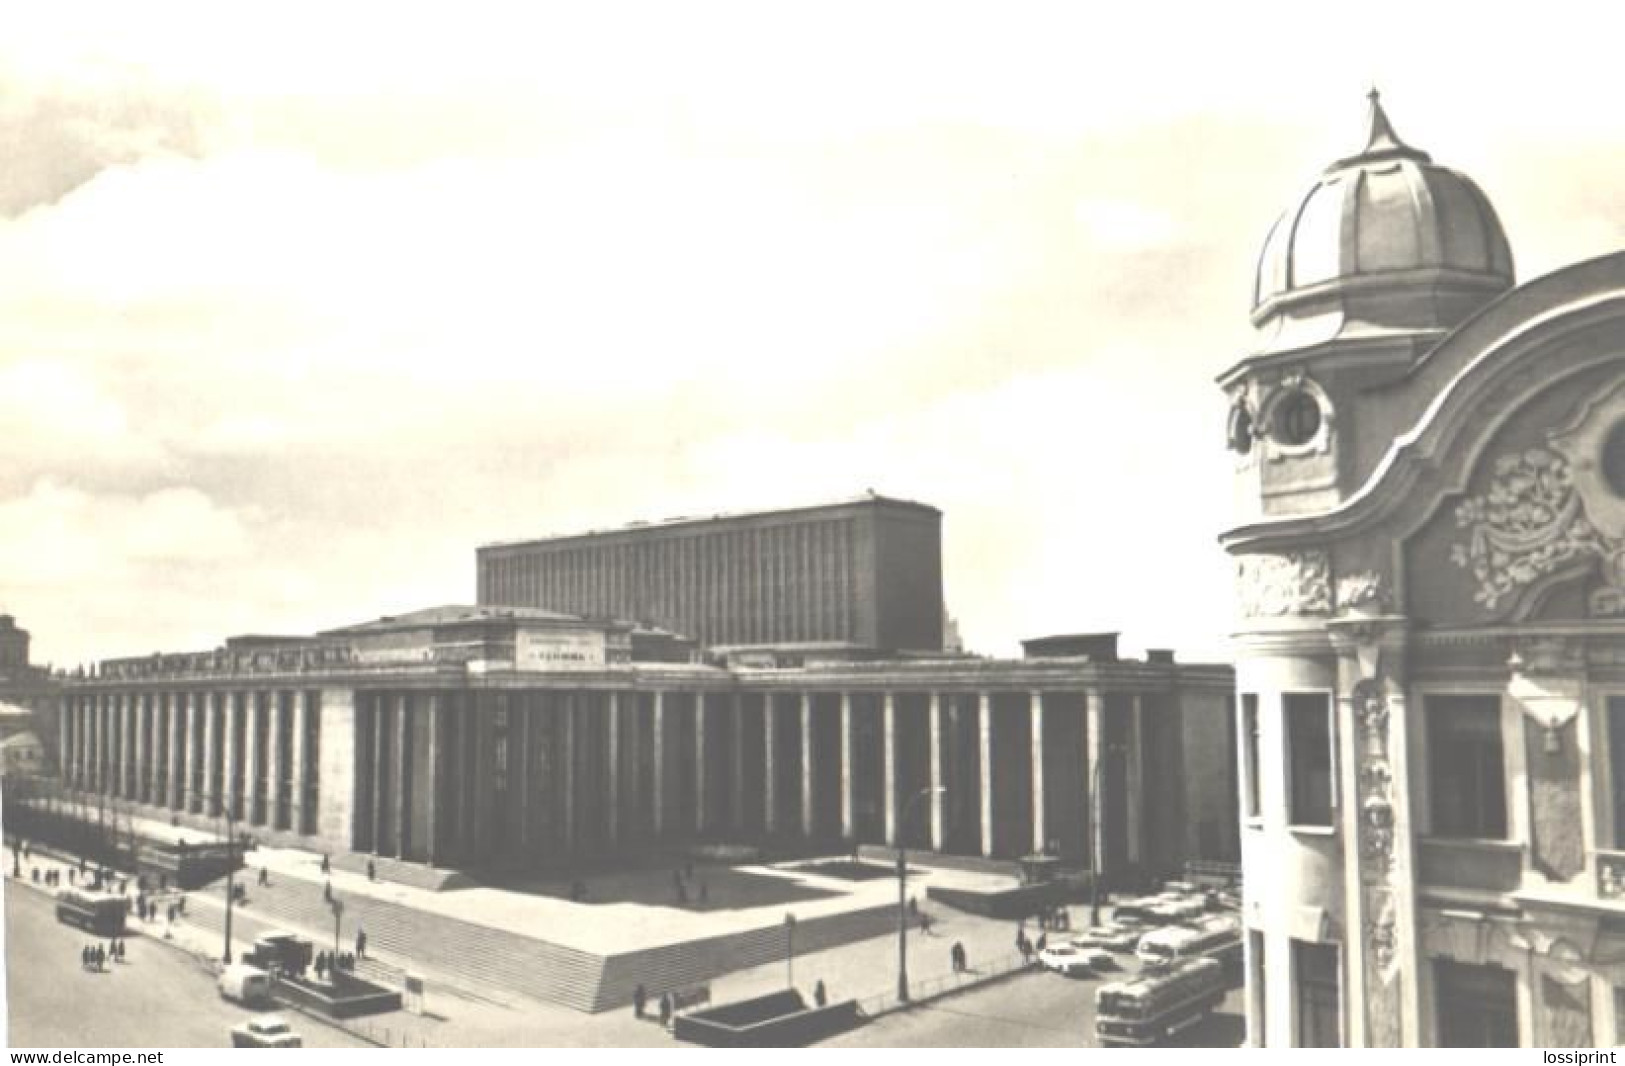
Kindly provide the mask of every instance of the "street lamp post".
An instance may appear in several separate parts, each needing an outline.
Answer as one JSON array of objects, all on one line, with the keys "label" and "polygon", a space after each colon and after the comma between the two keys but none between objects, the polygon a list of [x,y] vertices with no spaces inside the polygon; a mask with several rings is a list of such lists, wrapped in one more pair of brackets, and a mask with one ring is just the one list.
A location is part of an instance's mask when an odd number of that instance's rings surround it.
[{"label": "street lamp post", "polygon": [[897,824],[897,839],[898,915],[898,948],[899,952],[898,1001],[906,1004],[910,1000],[909,983],[907,972],[907,935],[908,923],[906,878],[907,874],[906,845],[907,832],[911,814],[919,801],[930,795],[944,793],[946,789],[939,787],[928,787],[920,790],[908,801]]},{"label": "street lamp post", "polygon": [[222,961],[229,965],[233,961],[232,952],[232,935],[233,909],[235,898],[235,860],[236,856],[235,825],[231,805],[229,801],[220,804],[220,813],[226,823],[227,857],[226,902],[224,924],[224,941]]},{"label": "street lamp post", "polygon": [[332,957],[335,963],[339,955],[341,932],[341,919],[343,911],[343,902],[336,898],[329,901],[333,913],[334,927],[334,946]]}]

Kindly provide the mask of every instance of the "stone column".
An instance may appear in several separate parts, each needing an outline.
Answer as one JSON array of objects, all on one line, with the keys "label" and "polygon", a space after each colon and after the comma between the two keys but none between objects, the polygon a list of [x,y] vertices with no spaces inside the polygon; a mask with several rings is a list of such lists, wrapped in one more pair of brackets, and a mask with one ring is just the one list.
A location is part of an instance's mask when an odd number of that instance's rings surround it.
[{"label": "stone column", "polygon": [[139,803],[145,801],[147,793],[147,772],[149,757],[146,729],[146,713],[153,697],[152,692],[144,692],[134,701],[130,716],[130,778],[127,796]]},{"label": "stone column", "polygon": [[236,735],[238,727],[235,711],[239,693],[229,692],[220,693],[223,723],[223,739],[222,758],[223,766],[222,799],[234,820],[241,820],[242,789],[237,783],[238,765]]},{"label": "stone column", "polygon": [[273,830],[281,828],[280,809],[281,779],[285,771],[282,765],[280,737],[284,724],[285,715],[280,690],[273,689],[267,696],[267,749],[266,753],[267,787],[265,825]]},{"label": "stone column", "polygon": [[144,697],[135,693],[126,693],[121,703],[120,726],[118,746],[120,787],[119,794],[121,798],[130,799],[135,797],[135,756],[134,749],[135,723],[138,701]]},{"label": "stone column", "polygon": [[1105,853],[1106,809],[1102,756],[1103,743],[1104,695],[1100,689],[1092,687],[1085,692],[1085,725],[1086,763],[1089,780],[1089,817],[1092,871],[1095,877],[1103,877]]},{"label": "stone column", "polygon": [[981,846],[984,857],[992,857],[994,853],[994,784],[992,763],[994,744],[992,724],[992,698],[988,691],[984,690],[978,693],[978,718],[980,753],[980,784]]},{"label": "stone column", "polygon": [[620,809],[621,805],[620,784],[620,693],[612,689],[608,694],[607,733],[607,791],[606,834],[611,843],[619,842],[620,834]]},{"label": "stone column", "polygon": [[368,711],[366,716],[371,728],[371,784],[372,796],[370,853],[377,855],[382,853],[386,795],[383,787],[385,768],[388,764],[388,753],[385,741],[387,726],[387,705],[384,694],[374,693],[367,698]]},{"label": "stone column", "polygon": [[883,803],[885,840],[888,845],[895,847],[899,844],[899,833],[897,796],[899,747],[897,733],[897,719],[894,693],[889,689],[883,693]]},{"label": "stone column", "polygon": [[71,721],[78,697],[69,696],[63,698],[58,705],[55,726],[58,732],[57,749],[61,754],[60,760],[60,775],[65,784],[71,785],[73,781],[73,734]]},{"label": "stone column", "polygon": [[169,713],[169,740],[167,766],[167,806],[172,810],[183,809],[186,739],[184,729],[186,724],[185,709],[190,707],[191,691],[176,692],[172,698]]},{"label": "stone column", "polygon": [[666,753],[664,691],[656,689],[653,695],[652,779],[654,832],[658,837],[665,832],[667,800],[665,763]]},{"label": "stone column", "polygon": [[[395,770],[393,780],[396,830],[395,837],[395,853],[398,858],[405,859],[409,855],[410,817],[409,790],[411,781],[410,766],[410,732],[409,695],[404,692],[397,695],[394,708],[395,732],[393,750]],[[513,720],[510,714],[509,727],[511,737]],[[510,772],[512,760],[512,750],[510,746]]]},{"label": "stone column", "polygon": [[705,692],[699,691],[694,694],[695,792],[694,824],[696,833],[704,833],[708,827],[707,813],[709,790],[706,744],[707,740],[707,704]]},{"label": "stone column", "polygon": [[843,691],[840,697],[840,775],[842,834],[846,840],[855,840],[854,795],[853,711],[851,692]]},{"label": "stone column", "polygon": [[259,824],[258,808],[262,784],[258,770],[261,760],[259,748],[259,725],[262,710],[261,693],[252,691],[245,694],[244,726],[244,801],[243,822],[250,824]]},{"label": "stone column", "polygon": [[1042,854],[1048,843],[1046,820],[1046,801],[1044,767],[1044,710],[1041,691],[1033,690],[1029,696],[1029,708],[1031,741],[1032,841],[1033,854]]},{"label": "stone column", "polygon": [[215,816],[217,807],[225,802],[224,785],[217,794],[213,784],[217,767],[223,767],[222,757],[217,751],[219,744],[214,712],[219,703],[219,693],[205,692],[201,693],[200,710],[203,718],[203,738],[201,755],[203,771],[201,786],[201,794],[198,798],[198,812],[207,817]]},{"label": "stone column", "polygon": [[800,805],[803,835],[810,838],[816,834],[816,822],[814,800],[815,776],[814,737],[811,693],[802,690],[799,697],[799,717],[801,741],[801,800]]},{"label": "stone column", "polygon": [[444,783],[441,779],[442,708],[440,694],[432,692],[425,696],[428,719],[427,737],[429,748],[427,762],[429,770],[428,790],[426,800],[426,855],[430,866],[439,866],[441,861],[441,843],[440,822],[441,810],[440,793]]},{"label": "stone column", "polygon": [[194,810],[198,791],[197,770],[201,755],[197,731],[198,707],[206,694],[194,690],[187,692],[184,702],[181,727],[184,733],[184,756],[182,760],[181,809],[190,812]]},{"label": "stone column", "polygon": [[764,824],[767,833],[771,834],[779,830],[778,805],[777,724],[772,693],[764,692],[762,696],[763,703],[764,743],[764,801],[765,805]]},{"label": "stone column", "polygon": [[306,811],[309,778],[308,774],[306,738],[310,716],[310,690],[298,689],[292,695],[292,718],[290,744],[290,758],[291,762],[289,828],[298,835],[305,835],[308,822]]},{"label": "stone column", "polygon": [[933,790],[930,800],[930,818],[931,846],[934,851],[942,852],[946,846],[945,791],[946,787],[943,746],[941,692],[934,691],[930,694],[929,717],[930,768],[930,785]]},{"label": "stone column", "polygon": [[733,772],[731,785],[733,808],[733,822],[736,829],[742,832],[746,826],[744,777],[745,769],[745,719],[742,692],[734,691],[732,699],[733,739],[732,748],[732,768]]},{"label": "stone column", "polygon": [[1130,863],[1139,864],[1143,857],[1144,801],[1143,774],[1143,695],[1137,692],[1132,695],[1132,710],[1130,720],[1130,735],[1125,758],[1128,799],[1126,818],[1127,853]]},{"label": "stone column", "polygon": [[167,768],[161,750],[164,737],[164,713],[172,698],[172,693],[154,693],[148,704],[143,734],[147,752],[144,782],[144,801],[152,805],[162,805],[164,798],[160,793],[160,770]]}]

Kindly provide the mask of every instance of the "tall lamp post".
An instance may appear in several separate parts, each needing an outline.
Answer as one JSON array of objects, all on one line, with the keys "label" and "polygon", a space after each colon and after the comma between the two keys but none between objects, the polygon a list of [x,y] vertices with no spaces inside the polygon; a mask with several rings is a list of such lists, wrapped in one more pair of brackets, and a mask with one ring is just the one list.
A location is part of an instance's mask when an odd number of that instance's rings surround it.
[{"label": "tall lamp post", "polygon": [[217,802],[220,816],[226,821],[227,857],[226,902],[224,924],[224,941],[222,961],[229,965],[233,962],[232,951],[232,935],[233,909],[235,898],[235,870],[236,848],[234,815],[229,802]]},{"label": "tall lamp post", "polygon": [[898,1001],[905,1003],[910,1001],[909,983],[907,973],[907,939],[908,919],[906,878],[907,874],[906,841],[910,817],[916,805],[927,796],[947,792],[943,787],[926,787],[914,794],[905,806],[897,824],[897,836],[898,918],[898,942],[899,960],[898,983]]}]

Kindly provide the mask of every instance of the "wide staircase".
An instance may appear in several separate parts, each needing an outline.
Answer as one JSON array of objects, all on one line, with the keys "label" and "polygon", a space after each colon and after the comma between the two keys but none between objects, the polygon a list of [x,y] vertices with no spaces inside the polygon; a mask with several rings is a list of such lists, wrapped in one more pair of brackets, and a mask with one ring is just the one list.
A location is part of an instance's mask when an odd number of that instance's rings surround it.
[{"label": "wide staircase", "polygon": [[[785,958],[787,932],[782,924],[603,957],[513,931],[492,928],[356,894],[343,894],[341,951],[353,951],[356,930],[366,930],[368,959],[357,962],[357,974],[390,987],[399,987],[404,970],[483,999],[508,1004],[516,994],[590,1013],[628,1005],[640,983],[650,996],[694,987],[724,975]],[[332,943],[333,916],[318,884],[282,876],[263,888],[249,883],[247,902],[233,910],[238,940],[273,931],[295,932],[310,937],[321,950]],[[888,905],[801,921],[794,930],[794,945],[797,956],[895,931],[897,908]],[[218,883],[192,897],[204,901],[187,909],[190,921],[218,932],[223,924],[223,893]]]}]

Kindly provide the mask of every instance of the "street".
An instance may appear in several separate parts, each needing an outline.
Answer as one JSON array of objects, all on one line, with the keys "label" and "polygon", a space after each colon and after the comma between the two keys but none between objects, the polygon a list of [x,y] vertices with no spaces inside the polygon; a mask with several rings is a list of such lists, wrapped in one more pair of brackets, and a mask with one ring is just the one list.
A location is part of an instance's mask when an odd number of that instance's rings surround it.
[{"label": "street", "polygon": [[[1070,979],[1051,972],[1030,972],[902,1012],[887,1015],[859,1029],[817,1045],[829,1047],[1094,1047],[1094,993],[1103,981]],[[1244,1040],[1241,990],[1232,990],[1220,1011],[1183,1033],[1176,1046],[1197,1047],[1237,1047]]]},{"label": "street", "polygon": [[[14,1047],[117,1047],[138,1048],[230,1046],[229,1030],[255,1013],[219,998],[213,976],[194,957],[142,936],[127,937],[128,961],[100,973],[84,971],[79,964],[80,949],[92,940],[85,932],[57,922],[51,898],[13,883],[5,891],[9,1044]],[[344,1048],[370,1046],[344,1033],[293,1012],[282,1012],[309,1047]]]}]

